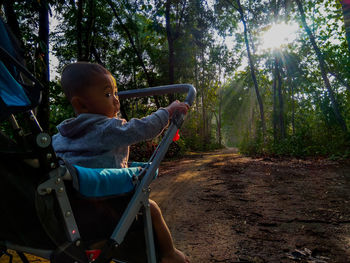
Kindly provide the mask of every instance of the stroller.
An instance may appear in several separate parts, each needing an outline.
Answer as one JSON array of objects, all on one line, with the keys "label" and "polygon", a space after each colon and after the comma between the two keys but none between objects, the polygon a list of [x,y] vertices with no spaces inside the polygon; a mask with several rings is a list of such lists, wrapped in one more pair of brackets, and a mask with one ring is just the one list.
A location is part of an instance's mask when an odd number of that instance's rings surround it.
[{"label": "stroller", "polygon": [[[150,191],[149,186],[157,174],[157,170],[177,131],[182,125],[184,118],[183,114],[175,114],[166,133],[148,162],[143,164],[140,172],[138,163],[131,164],[130,168],[116,169],[93,169],[73,166],[55,156],[51,143],[51,136],[42,130],[33,112],[34,108],[39,105],[43,87],[19,61],[15,44],[4,22],[0,19],[0,121],[5,128],[0,134],[0,256],[9,256],[9,261],[12,262],[12,255],[7,252],[8,249],[15,250],[24,263],[29,262],[24,253],[35,255],[49,260],[53,263],[86,262],[104,263],[112,261],[117,262],[132,262],[127,258],[117,259],[118,250],[123,250],[123,245],[135,223],[135,218],[142,217],[142,226],[144,234],[145,255],[142,262],[157,262],[155,243],[153,238],[152,225],[148,200]],[[187,93],[186,104],[192,105],[196,92],[191,84],[179,84],[136,90],[122,91],[117,94],[121,99],[175,93]],[[117,214],[103,231],[99,230],[100,226],[94,227],[99,223],[104,226],[104,209],[115,212],[112,205],[114,198],[122,199],[125,205]],[[93,250],[89,249],[92,237],[105,240],[101,248]]]}]

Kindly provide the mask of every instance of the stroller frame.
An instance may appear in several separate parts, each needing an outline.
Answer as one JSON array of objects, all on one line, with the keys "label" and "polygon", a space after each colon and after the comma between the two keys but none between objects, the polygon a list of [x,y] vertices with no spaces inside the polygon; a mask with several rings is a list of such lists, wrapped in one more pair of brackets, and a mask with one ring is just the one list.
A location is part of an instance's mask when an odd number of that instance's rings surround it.
[{"label": "stroller frame", "polygon": [[[26,263],[26,259],[23,252],[35,255],[46,259],[50,259],[52,263],[71,262],[86,262],[107,263],[109,258],[107,255],[122,243],[129,229],[135,218],[141,210],[144,215],[144,229],[147,257],[147,262],[152,263],[156,263],[156,257],[151,218],[149,200],[150,189],[149,186],[155,177],[156,171],[165,155],[177,131],[181,126],[184,120],[184,115],[175,112],[168,130],[156,149],[139,177],[141,179],[135,187],[135,191],[127,207],[106,244],[97,258],[91,259],[87,259],[81,240],[77,224],[75,219],[73,213],[65,187],[64,180],[75,172],[72,167],[60,166],[51,145],[51,138],[48,134],[43,132],[32,111],[28,111],[29,117],[37,131],[36,138],[37,149],[41,151],[47,164],[46,168],[48,172],[48,179],[39,185],[37,189],[39,195],[46,195],[54,193],[59,205],[59,208],[62,215],[66,231],[68,242],[64,245],[55,250],[38,249],[19,245],[6,241],[0,241],[0,249],[4,252],[8,249],[15,250],[21,256],[22,261]],[[188,93],[185,102],[191,107],[196,95],[196,90],[191,84],[175,84],[136,90],[122,91],[117,94],[122,99],[176,93]],[[14,127],[19,129],[18,125],[13,115],[10,115],[10,119]]]}]

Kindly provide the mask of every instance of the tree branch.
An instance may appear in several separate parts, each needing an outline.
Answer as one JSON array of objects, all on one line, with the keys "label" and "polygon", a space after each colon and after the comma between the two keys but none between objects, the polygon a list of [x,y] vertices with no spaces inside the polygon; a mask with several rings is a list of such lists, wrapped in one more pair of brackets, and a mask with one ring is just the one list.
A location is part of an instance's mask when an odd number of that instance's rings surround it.
[{"label": "tree branch", "polygon": [[[116,10],[113,2],[111,1],[113,0],[107,0],[107,1],[111,8],[115,17],[127,36],[128,39],[133,49],[144,72],[147,80],[148,85],[151,87],[153,86],[153,83],[147,70],[142,57],[139,51],[136,46],[131,34],[127,27],[124,25]],[[154,96],[155,102],[157,107],[159,108],[160,106],[159,100],[158,100],[157,96]]]}]

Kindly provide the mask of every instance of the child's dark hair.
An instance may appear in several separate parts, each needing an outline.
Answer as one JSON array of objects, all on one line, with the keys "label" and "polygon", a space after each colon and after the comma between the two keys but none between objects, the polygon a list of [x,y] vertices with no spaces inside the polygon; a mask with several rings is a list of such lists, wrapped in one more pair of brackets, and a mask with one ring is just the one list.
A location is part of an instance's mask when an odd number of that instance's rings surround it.
[{"label": "child's dark hair", "polygon": [[64,92],[68,100],[71,101],[72,97],[80,94],[87,88],[92,85],[95,77],[102,74],[107,74],[112,75],[109,71],[99,64],[86,62],[78,62],[70,64],[66,65],[62,72],[61,81],[61,85]]}]

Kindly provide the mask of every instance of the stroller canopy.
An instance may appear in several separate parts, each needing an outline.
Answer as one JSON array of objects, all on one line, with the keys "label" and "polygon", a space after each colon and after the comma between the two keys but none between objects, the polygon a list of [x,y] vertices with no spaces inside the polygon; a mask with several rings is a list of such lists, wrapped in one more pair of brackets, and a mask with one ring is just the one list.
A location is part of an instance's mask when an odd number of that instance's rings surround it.
[{"label": "stroller canopy", "polygon": [[[0,119],[6,117],[10,114],[30,109],[36,107],[40,101],[40,91],[42,88],[40,84],[18,60],[21,60],[18,54],[19,48],[15,42],[13,37],[3,20],[0,17],[0,96]],[[24,76],[28,83],[24,83],[23,78]]]}]

